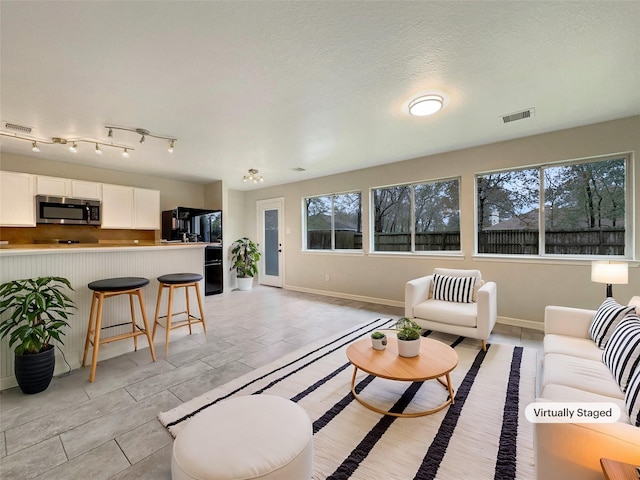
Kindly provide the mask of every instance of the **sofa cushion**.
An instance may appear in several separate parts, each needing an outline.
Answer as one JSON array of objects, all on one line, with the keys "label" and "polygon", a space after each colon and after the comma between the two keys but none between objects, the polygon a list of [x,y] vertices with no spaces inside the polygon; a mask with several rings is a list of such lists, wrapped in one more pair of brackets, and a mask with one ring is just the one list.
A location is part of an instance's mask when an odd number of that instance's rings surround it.
[{"label": "sofa cushion", "polygon": [[625,395],[626,410],[631,424],[640,427],[640,368],[637,368],[628,385]]},{"label": "sofa cushion", "polygon": [[454,325],[469,327],[477,327],[477,303],[456,303],[432,299],[420,303],[413,308],[413,315],[415,318],[429,320]]},{"label": "sofa cushion", "polygon": [[543,366],[543,379],[541,387],[551,384],[562,385],[614,398],[623,399],[624,395],[607,366],[600,360],[592,360],[554,353],[544,355]]},{"label": "sofa cushion", "polygon": [[635,310],[635,306],[624,306],[619,304],[615,299],[608,297],[603,302],[597,311],[591,324],[589,332],[592,339],[600,349],[604,349],[616,326],[627,314]]},{"label": "sofa cushion", "polygon": [[555,402],[595,402],[599,403],[610,402],[616,404],[620,409],[621,415],[618,421],[630,423],[629,419],[626,413],[627,410],[624,399],[606,396],[563,385],[549,384],[542,389],[541,398]]},{"label": "sofa cushion", "polygon": [[597,347],[591,339],[575,337],[565,335],[553,334],[546,334],[543,341],[544,347],[544,353],[556,353],[598,361],[602,361],[602,350]]},{"label": "sofa cushion", "polygon": [[640,364],[640,317],[635,314],[629,314],[619,323],[606,345],[603,355],[603,362],[608,366],[622,391],[626,391],[629,382],[635,370],[637,370]]},{"label": "sofa cushion", "polygon": [[434,286],[433,299],[459,303],[472,303],[473,297],[475,282],[475,277],[467,277],[449,276],[434,274]]}]

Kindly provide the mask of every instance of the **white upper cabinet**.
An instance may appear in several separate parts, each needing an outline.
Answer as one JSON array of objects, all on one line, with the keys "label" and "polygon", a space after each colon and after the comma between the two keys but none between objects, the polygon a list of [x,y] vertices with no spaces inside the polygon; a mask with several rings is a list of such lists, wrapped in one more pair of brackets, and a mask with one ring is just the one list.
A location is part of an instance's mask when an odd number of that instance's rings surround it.
[{"label": "white upper cabinet", "polygon": [[5,226],[35,226],[35,179],[33,175],[20,173],[0,171],[0,225]]},{"label": "white upper cabinet", "polygon": [[134,228],[141,229],[160,229],[160,192],[157,190],[134,188]]},{"label": "white upper cabinet", "polygon": [[134,228],[134,187],[106,184],[102,184],[102,228],[109,229],[129,229]]},{"label": "white upper cabinet", "polygon": [[93,199],[102,200],[102,183],[84,181],[78,180],[71,180],[71,196],[73,197],[85,199]]},{"label": "white upper cabinet", "polygon": [[36,193],[39,195],[56,196],[58,197],[71,196],[71,180],[63,178],[43,176],[36,176]]}]

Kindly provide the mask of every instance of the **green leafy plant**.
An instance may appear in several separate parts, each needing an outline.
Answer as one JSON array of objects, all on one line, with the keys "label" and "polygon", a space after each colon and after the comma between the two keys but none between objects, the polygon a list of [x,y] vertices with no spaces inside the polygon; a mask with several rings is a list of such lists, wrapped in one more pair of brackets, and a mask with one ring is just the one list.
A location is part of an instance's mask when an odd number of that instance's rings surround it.
[{"label": "green leafy plant", "polygon": [[9,337],[9,346],[15,346],[15,353],[19,355],[36,353],[49,349],[52,338],[62,344],[63,328],[69,326],[67,322],[70,309],[76,308],[73,301],[62,291],[66,288],[74,290],[67,278],[50,276],[11,281],[0,285],[0,315],[11,310],[10,316],[0,321],[0,338]]},{"label": "green leafy plant", "polygon": [[416,340],[420,338],[421,327],[414,321],[406,317],[402,317],[397,321],[394,328],[398,331],[397,336],[398,339],[407,341],[410,340]]},{"label": "green leafy plant", "polygon": [[258,245],[246,237],[237,240],[232,244],[231,251],[231,257],[232,264],[230,270],[235,270],[238,278],[242,278],[255,277],[258,273],[258,265],[261,255],[260,251],[258,249]]},{"label": "green leafy plant", "polygon": [[381,339],[386,337],[386,336],[383,332],[377,331],[376,331],[372,333],[371,336],[374,339]]}]

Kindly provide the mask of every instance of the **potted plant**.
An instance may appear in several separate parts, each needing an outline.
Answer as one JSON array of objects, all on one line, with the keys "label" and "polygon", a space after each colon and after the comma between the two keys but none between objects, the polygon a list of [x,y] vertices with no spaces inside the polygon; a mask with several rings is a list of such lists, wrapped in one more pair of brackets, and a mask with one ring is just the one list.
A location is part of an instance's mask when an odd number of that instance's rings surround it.
[{"label": "potted plant", "polygon": [[420,350],[420,346],[421,336],[420,337],[421,327],[416,322],[406,317],[402,317],[396,322],[395,327],[397,331],[398,347],[399,355],[403,357],[414,357],[418,355]]},{"label": "potted plant", "polygon": [[386,347],[387,343],[387,339],[386,335],[382,332],[378,331],[376,331],[371,334],[372,345],[375,350],[384,350]]},{"label": "potted plant", "polygon": [[0,285],[0,315],[10,311],[10,316],[0,320],[0,338],[9,337],[9,347],[14,347],[15,361],[14,372],[19,386],[25,394],[39,393],[48,387],[53,375],[55,364],[55,350],[52,340],[62,343],[63,329],[68,326],[67,320],[70,308],[76,308],[73,302],[64,292],[65,288],[73,290],[70,283],[66,278],[52,276],[12,281]]},{"label": "potted plant", "polygon": [[246,237],[244,237],[235,241],[231,247],[231,266],[230,270],[235,270],[238,282],[238,290],[250,290],[253,283],[253,277],[258,274],[258,265],[261,255],[257,244]]}]

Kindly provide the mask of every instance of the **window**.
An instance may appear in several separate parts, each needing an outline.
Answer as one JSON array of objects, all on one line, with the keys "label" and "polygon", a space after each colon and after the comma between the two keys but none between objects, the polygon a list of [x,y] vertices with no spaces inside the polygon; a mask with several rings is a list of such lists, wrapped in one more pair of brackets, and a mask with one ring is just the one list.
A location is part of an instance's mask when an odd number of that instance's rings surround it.
[{"label": "window", "polygon": [[379,252],[395,252],[460,251],[460,243],[459,179],[452,179],[425,183],[378,188],[372,190],[373,240],[373,250]]},{"label": "window", "polygon": [[629,158],[625,155],[613,158],[601,159],[478,175],[476,179],[477,193],[477,252],[489,254],[624,256],[628,233],[625,227],[627,218],[627,193],[625,188]]},{"label": "window", "polygon": [[362,221],[361,192],[311,197],[304,199],[306,220],[306,248],[310,250],[362,250]]}]

